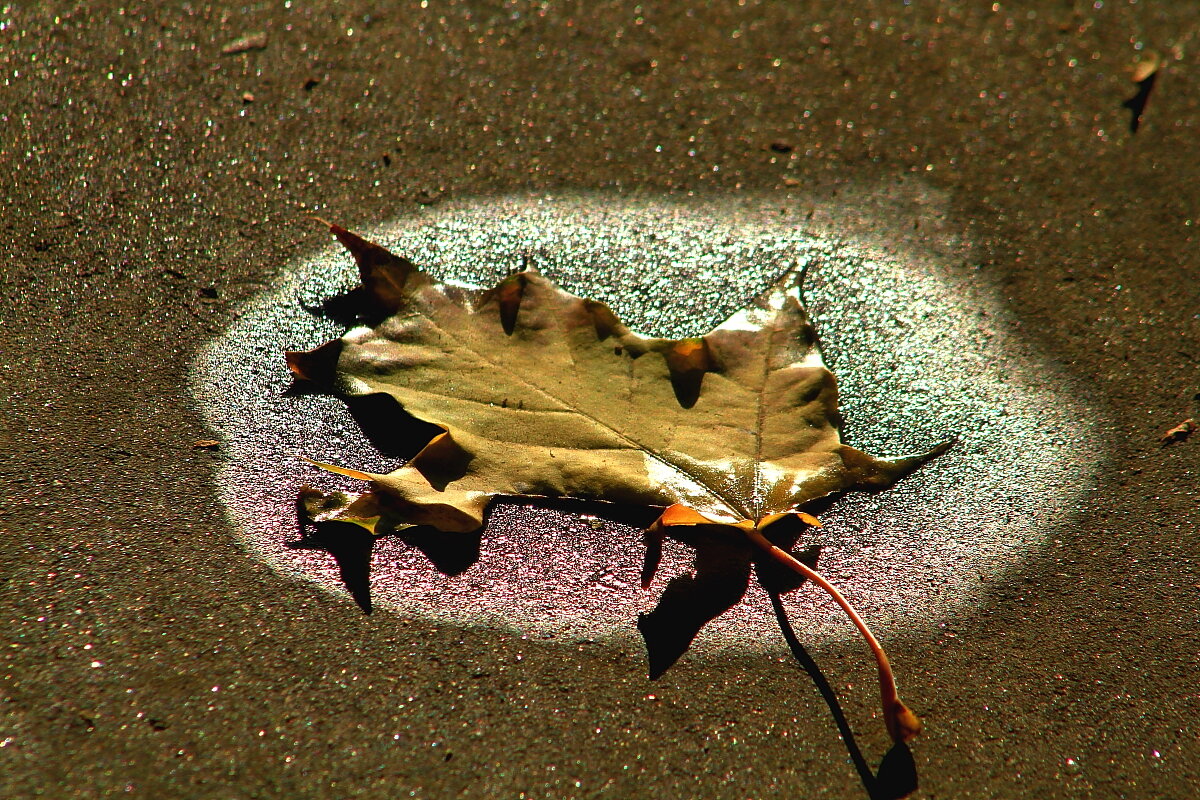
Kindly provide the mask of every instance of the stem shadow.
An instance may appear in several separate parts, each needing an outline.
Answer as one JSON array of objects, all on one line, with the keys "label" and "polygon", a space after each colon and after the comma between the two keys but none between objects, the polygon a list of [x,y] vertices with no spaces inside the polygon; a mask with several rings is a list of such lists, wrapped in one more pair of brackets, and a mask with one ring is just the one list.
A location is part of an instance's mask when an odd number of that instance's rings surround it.
[{"label": "stem shadow", "polygon": [[883,758],[877,773],[872,771],[861,751],[833,689],[819,667],[798,639],[785,611],[779,592],[770,591],[770,600],[782,633],[795,659],[812,680],[828,707],[856,770],[870,800],[899,800],[913,793],[918,787],[918,777],[914,760],[908,746],[898,741]]}]

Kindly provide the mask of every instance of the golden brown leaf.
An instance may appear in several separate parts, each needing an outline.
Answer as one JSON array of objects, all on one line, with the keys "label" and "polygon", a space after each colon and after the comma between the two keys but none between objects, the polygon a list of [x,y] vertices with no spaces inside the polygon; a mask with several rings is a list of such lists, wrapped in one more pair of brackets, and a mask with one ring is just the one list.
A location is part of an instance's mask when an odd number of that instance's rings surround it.
[{"label": "golden brown leaf", "polygon": [[741,599],[753,564],[761,582],[774,596],[809,580],[831,595],[863,635],[878,661],[886,727],[898,742],[917,736],[921,722],[899,699],[884,651],[844,596],[814,570],[816,551],[797,557],[787,549],[804,526],[820,524],[802,508],[816,500],[846,491],[883,489],[949,447],[949,442],[922,454],[882,460],[840,442],[836,380],[823,363],[799,295],[799,275],[788,275],[762,297],[704,336],[677,340],[641,336],[628,329],[605,304],[570,295],[534,271],[520,271],[482,293],[440,283],[405,259],[334,224],[330,229],[356,258],[362,279],[362,292],[376,324],[358,327],[313,351],[288,353],[286,362],[297,379],[321,383],[350,400],[384,396],[395,401],[397,428],[418,430],[422,446],[401,468],[384,475],[321,463],[327,470],[369,482],[370,490],[358,496],[304,490],[301,507],[312,521],[350,523],[377,535],[413,528],[466,533],[480,529],[494,497],[565,498],[662,509],[648,531],[644,584],[656,570],[663,537],[670,536],[697,547],[696,574],[673,579],[655,611],[638,624],[647,640],[652,676],[661,673],[684,651],[700,626]]},{"label": "golden brown leaf", "polygon": [[373,303],[393,314],[378,326],[353,329],[340,340],[307,353],[289,353],[288,364],[297,377],[327,382],[347,397],[388,394],[409,414],[444,430],[402,468],[385,475],[335,469],[371,481],[371,490],[398,520],[454,532],[479,529],[489,502],[496,496],[563,497],[666,508],[679,505],[693,513],[664,518],[663,524],[766,525],[816,499],[847,490],[884,488],[946,448],[895,459],[878,459],[839,441],[836,382],[823,363],[792,276],[705,336],[677,341],[639,336],[623,325],[606,305],[569,295],[532,270],[511,275],[493,290],[475,294],[437,282],[405,261],[337,226],[331,229],[357,258]]}]

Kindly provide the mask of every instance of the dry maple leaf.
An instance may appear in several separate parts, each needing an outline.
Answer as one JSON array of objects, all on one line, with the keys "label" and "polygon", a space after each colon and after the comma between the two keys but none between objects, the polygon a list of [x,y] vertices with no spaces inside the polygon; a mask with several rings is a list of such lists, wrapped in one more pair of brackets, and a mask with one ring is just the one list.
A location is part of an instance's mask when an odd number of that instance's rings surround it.
[{"label": "dry maple leaf", "polygon": [[884,651],[842,595],[807,564],[787,551],[785,531],[819,523],[801,509],[815,500],[845,491],[883,489],[946,449],[949,443],[915,456],[881,460],[840,442],[835,378],[823,364],[799,295],[798,275],[788,276],[760,299],[702,337],[674,340],[639,336],[623,325],[606,305],[566,293],[532,270],[515,273],[487,292],[440,283],[405,259],[334,224],[329,228],[358,261],[363,295],[377,324],[353,328],[341,338],[312,351],[287,353],[287,364],[298,379],[320,382],[348,399],[386,395],[398,401],[397,424],[427,422],[415,456],[387,475],[322,464],[326,469],[370,482],[370,491],[356,496],[305,491],[302,499],[310,520],[352,522],[378,535],[420,525],[448,532],[478,531],[490,502],[497,497],[569,498],[663,509],[648,531],[645,584],[654,573],[663,538],[718,537],[728,557],[713,558],[709,547],[698,556],[695,583],[730,565],[731,573],[748,575],[749,563],[772,561],[827,590],[868,640],[879,664],[885,722],[894,740],[904,741],[919,733],[920,722],[899,700]]}]

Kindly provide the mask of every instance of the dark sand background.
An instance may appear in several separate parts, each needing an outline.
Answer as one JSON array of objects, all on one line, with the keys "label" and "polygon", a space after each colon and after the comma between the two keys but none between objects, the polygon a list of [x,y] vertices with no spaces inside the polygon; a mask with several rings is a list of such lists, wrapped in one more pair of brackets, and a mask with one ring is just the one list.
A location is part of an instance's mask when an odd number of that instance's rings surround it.
[{"label": "dark sand background", "polygon": [[[1193,797],[1200,782],[1198,440],[1160,449],[1157,436],[1195,412],[1200,307],[1195,53],[1200,6],[1120,3],[749,3],[686,11],[681,5],[441,3],[394,5],[327,3],[0,6],[1,241],[0,605],[4,634],[0,692],[0,797],[865,797],[865,792],[811,679],[789,665],[748,666],[732,656],[679,664],[666,682],[646,683],[642,652],[548,644],[485,628],[447,628],[383,613],[364,617],[351,601],[281,577],[240,550],[211,487],[220,454],[192,449],[206,434],[186,382],[194,352],[290,261],[327,241],[305,212],[365,226],[437,199],[557,187],[712,193],[790,190],[826,229],[933,248],[1000,282],[1021,333],[1070,373],[1111,419],[1093,501],[1064,511],[1052,550],[992,589],[983,611],[893,646],[905,691],[929,726],[912,750],[924,797]],[[833,647],[812,652],[835,683],[865,756],[874,766],[888,745],[866,708],[873,677],[860,652]],[[1140,46],[1167,59],[1136,137],[1123,107]],[[222,56],[224,43],[265,30],[266,48]],[[885,207],[893,225],[863,230]]]}]

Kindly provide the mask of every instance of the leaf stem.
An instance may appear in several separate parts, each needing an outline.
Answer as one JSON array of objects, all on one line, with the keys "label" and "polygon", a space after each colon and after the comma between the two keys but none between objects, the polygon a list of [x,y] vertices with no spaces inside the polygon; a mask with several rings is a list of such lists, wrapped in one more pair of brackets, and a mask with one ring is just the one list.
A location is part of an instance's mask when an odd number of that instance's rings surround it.
[{"label": "leaf stem", "polygon": [[907,741],[920,734],[921,726],[919,718],[900,700],[890,663],[884,650],[866,624],[842,594],[820,574],[781,548],[773,544],[757,529],[749,529],[744,531],[751,540],[778,562],[800,574],[828,593],[846,614],[865,639],[877,662],[883,713],[886,727],[895,742]]}]

